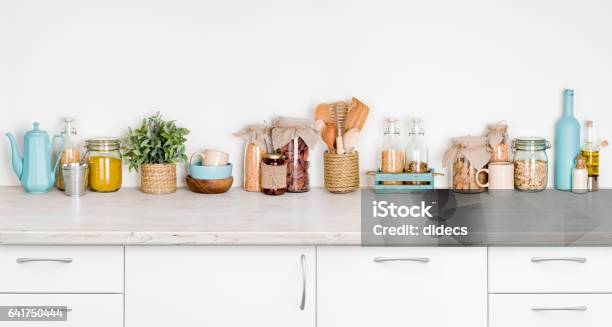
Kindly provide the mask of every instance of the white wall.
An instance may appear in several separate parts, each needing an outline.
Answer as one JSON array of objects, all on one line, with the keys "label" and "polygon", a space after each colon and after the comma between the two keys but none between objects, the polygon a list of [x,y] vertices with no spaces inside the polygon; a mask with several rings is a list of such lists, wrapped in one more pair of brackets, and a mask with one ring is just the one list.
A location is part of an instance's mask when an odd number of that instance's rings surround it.
[{"label": "white wall", "polygon": [[[612,1],[527,0],[511,1],[471,0],[458,1],[342,0],[223,0],[103,0],[1,0],[0,9],[0,131],[14,131],[20,140],[36,119],[47,131],[58,132],[62,116],[76,117],[81,138],[122,134],[128,126],[137,124],[142,117],[158,110],[191,130],[188,151],[210,147],[229,150],[235,163],[241,161],[242,143],[231,135],[248,123],[262,122],[278,115],[311,117],[314,104],[357,96],[371,106],[372,114],[360,143],[362,170],[374,168],[385,116],[396,116],[406,123],[415,114],[425,119],[434,167],[440,167],[440,158],[451,136],[483,133],[485,124],[504,119],[509,120],[511,136],[541,135],[552,140],[553,124],[561,112],[562,88],[569,87],[576,89],[576,115],[580,120],[595,119],[597,132],[609,131],[612,123]],[[11,168],[7,140],[0,142],[0,185],[17,185]],[[612,151],[603,153],[601,185],[612,187]],[[319,145],[312,166],[313,182],[322,185],[322,162]],[[137,185],[136,175],[127,176],[124,185]]]}]

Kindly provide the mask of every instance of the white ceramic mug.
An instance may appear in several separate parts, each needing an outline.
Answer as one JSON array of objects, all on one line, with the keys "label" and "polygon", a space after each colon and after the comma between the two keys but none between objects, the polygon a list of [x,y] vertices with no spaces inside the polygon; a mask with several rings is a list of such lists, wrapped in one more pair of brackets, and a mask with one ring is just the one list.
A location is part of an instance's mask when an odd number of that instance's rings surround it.
[{"label": "white ceramic mug", "polygon": [[202,152],[193,153],[192,158],[198,155],[201,159],[201,165],[206,166],[224,166],[228,164],[229,160],[229,154],[218,150],[206,149]]},{"label": "white ceramic mug", "polygon": [[484,184],[480,183],[479,179],[476,177],[476,183],[481,187],[487,187],[491,190],[514,190],[514,166],[512,162],[492,162],[488,164],[488,168],[481,169],[477,171],[476,176],[478,177],[480,173],[488,173],[488,183]]}]

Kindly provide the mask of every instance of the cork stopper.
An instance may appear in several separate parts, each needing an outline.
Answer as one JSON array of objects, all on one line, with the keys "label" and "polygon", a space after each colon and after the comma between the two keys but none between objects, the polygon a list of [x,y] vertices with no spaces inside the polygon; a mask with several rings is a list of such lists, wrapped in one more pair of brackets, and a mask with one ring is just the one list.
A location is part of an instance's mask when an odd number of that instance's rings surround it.
[{"label": "cork stopper", "polygon": [[586,169],[586,160],[584,156],[580,155],[576,157],[576,167],[574,168],[581,169]]},{"label": "cork stopper", "polygon": [[593,122],[592,120],[588,120],[586,121],[586,125],[588,128],[592,128],[593,126]]}]

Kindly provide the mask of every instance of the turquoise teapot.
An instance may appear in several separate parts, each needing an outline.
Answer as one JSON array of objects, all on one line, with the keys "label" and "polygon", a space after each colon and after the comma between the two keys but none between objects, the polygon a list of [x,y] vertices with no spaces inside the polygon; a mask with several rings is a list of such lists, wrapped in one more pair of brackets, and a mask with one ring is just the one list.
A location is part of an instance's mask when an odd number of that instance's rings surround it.
[{"label": "turquoise teapot", "polygon": [[53,135],[53,141],[59,138],[61,141],[60,151],[57,160],[53,169],[51,167],[51,155],[53,144],[49,139],[49,135],[44,131],[39,129],[39,122],[34,122],[34,128],[26,133],[24,137],[24,147],[23,158],[19,153],[17,144],[14,136],[10,133],[5,133],[11,143],[12,153],[12,163],[13,169],[25,191],[29,193],[45,193],[50,191],[54,184],[59,162],[63,151],[64,141],[62,135]]}]

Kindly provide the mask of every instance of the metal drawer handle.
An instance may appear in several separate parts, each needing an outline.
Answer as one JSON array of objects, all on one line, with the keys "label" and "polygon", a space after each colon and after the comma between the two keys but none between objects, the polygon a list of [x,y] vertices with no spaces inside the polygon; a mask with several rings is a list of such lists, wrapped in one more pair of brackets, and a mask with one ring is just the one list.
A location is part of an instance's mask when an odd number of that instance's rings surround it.
[{"label": "metal drawer handle", "polygon": [[553,261],[568,261],[582,263],[586,263],[587,259],[588,258],[582,257],[532,257],[530,262],[538,263],[536,262]]},{"label": "metal drawer handle", "polygon": [[55,262],[68,263],[72,263],[74,259],[70,258],[17,258],[16,262],[18,263],[37,262]]},{"label": "metal drawer handle", "polygon": [[376,257],[372,260],[374,260],[374,262],[380,262],[399,261],[409,261],[427,263],[431,260],[427,257]]},{"label": "metal drawer handle", "polygon": [[566,307],[532,307],[531,310],[534,311],[587,311],[587,306],[570,306]]},{"label": "metal drawer handle", "polygon": [[306,301],[306,270],[307,272],[306,265],[306,255],[302,254],[300,259],[301,259],[302,279],[302,293],[300,305],[300,310],[304,310],[305,309]]}]

